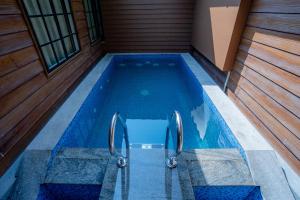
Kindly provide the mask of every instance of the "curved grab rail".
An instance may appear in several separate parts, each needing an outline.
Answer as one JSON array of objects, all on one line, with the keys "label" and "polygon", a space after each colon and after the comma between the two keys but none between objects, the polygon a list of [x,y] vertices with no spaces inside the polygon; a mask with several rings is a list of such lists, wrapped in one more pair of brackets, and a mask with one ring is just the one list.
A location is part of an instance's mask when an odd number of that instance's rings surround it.
[{"label": "curved grab rail", "polygon": [[[109,130],[109,150],[111,155],[115,155],[115,140],[114,142],[115,136],[115,130],[117,122],[118,118],[119,119],[123,127],[125,140],[126,147],[127,151],[129,149],[128,134],[127,130],[127,126],[124,119],[121,116],[119,112],[116,112],[113,116],[111,122]],[[118,159],[118,163],[117,163],[119,167],[125,167],[127,163],[126,159],[125,157],[121,155]]]},{"label": "curved grab rail", "polygon": [[[173,114],[172,113],[171,121],[175,116],[176,125],[177,131],[176,129],[177,135],[177,142],[176,155],[174,156],[170,156],[167,160],[167,165],[169,168],[173,168],[177,166],[177,161],[176,157],[182,152],[183,144],[183,127],[182,120],[181,116],[179,112],[175,110]],[[164,146],[168,147],[169,130],[170,128],[168,125],[167,129],[166,138],[166,145]]]}]

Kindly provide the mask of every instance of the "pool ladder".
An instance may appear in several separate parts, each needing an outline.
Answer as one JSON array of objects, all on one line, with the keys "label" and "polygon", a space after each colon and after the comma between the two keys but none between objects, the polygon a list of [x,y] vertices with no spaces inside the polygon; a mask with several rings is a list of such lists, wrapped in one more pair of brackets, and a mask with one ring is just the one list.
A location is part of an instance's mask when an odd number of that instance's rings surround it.
[{"label": "pool ladder", "polygon": [[177,140],[177,144],[176,153],[172,155],[168,155],[168,157],[166,161],[166,165],[170,168],[175,168],[177,165],[177,156],[182,152],[183,144],[183,127],[182,120],[181,116],[179,112],[175,110],[171,117],[170,121],[169,119],[169,124],[167,128],[166,135],[165,145],[165,149],[168,149],[168,145],[170,130],[170,123],[175,117],[176,126]]},{"label": "pool ladder", "polygon": [[[175,118],[176,125],[177,139],[177,144],[176,153],[172,155],[168,155],[168,157],[166,161],[166,165],[170,168],[175,168],[177,165],[177,156],[182,152],[183,142],[183,127],[181,115],[176,109],[172,115],[170,120],[173,120]],[[111,155],[114,156],[116,155],[114,142],[115,136],[115,130],[118,119],[121,123],[124,132],[123,136],[125,140],[126,148],[126,154],[129,155],[129,150],[128,131],[127,126],[125,121],[121,116],[119,112],[116,112],[113,116],[111,122],[109,132],[109,150]],[[120,168],[126,167],[127,163],[127,157],[124,156],[120,153],[118,156],[117,162],[117,166]],[[166,132],[165,149],[169,148],[168,147],[169,138],[170,130],[170,122],[169,120],[169,124]]]},{"label": "pool ladder", "polygon": [[[114,140],[115,138],[115,130],[118,119],[120,121],[123,128],[124,134],[122,135],[125,139],[126,148],[127,156],[129,152],[129,148],[128,133],[127,126],[125,121],[121,116],[119,112],[116,112],[113,116],[111,122],[109,132],[109,150],[111,155],[116,155],[115,147],[114,143],[115,144]],[[127,157],[123,156],[121,152],[118,156],[117,162],[117,166],[120,168],[126,167],[127,163]]]}]

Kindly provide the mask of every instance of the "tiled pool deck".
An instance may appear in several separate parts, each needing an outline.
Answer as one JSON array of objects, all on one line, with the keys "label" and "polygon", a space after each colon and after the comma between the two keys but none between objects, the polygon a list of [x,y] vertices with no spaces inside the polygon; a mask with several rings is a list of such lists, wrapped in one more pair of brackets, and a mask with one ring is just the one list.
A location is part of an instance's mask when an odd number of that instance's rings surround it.
[{"label": "tiled pool deck", "polygon": [[[181,55],[201,84],[203,88],[218,110],[245,152],[247,163],[253,178],[256,185],[260,185],[263,195],[267,199],[293,199],[280,165],[278,162],[277,157],[272,148],[256,130],[246,118],[220,89],[202,68],[193,58],[189,53],[183,53]],[[33,151],[37,154],[42,154],[41,159],[45,159],[45,154],[49,154],[54,147],[77,112],[94,85],[110,62],[113,56],[119,54],[107,54],[94,68],[85,78],[74,91],[48,122],[29,146],[27,150]],[[291,181],[297,182],[297,175],[293,176],[293,172],[284,161],[280,157],[280,160],[283,164],[286,173],[288,177],[292,177]],[[2,177],[0,181],[10,180],[14,180],[8,175]],[[41,160],[34,160],[38,166],[44,167]],[[17,167],[15,166],[6,174],[13,174]],[[24,159],[23,166],[27,161]],[[26,158],[26,150],[24,156]],[[268,168],[272,165],[272,169]],[[40,175],[36,178],[40,179]]]},{"label": "tiled pool deck", "polygon": [[[32,200],[36,199],[39,194],[41,184],[49,184],[64,185],[68,184],[87,185],[101,185],[102,189],[100,195],[100,199],[113,199],[115,194],[126,195],[127,192],[132,199],[159,199],[173,197],[173,199],[194,199],[194,193],[193,188],[210,186],[235,187],[242,186],[255,188],[255,184],[252,179],[250,171],[244,160],[237,149],[209,149],[185,151],[180,155],[178,167],[172,170],[165,167],[164,160],[158,157],[164,158],[161,149],[142,150],[140,149],[130,149],[136,160],[131,160],[132,175],[128,179],[135,179],[133,184],[128,190],[122,191],[122,184],[116,179],[120,179],[120,172],[127,169],[120,169],[116,166],[115,159],[110,157],[109,152],[105,149],[64,149],[58,153],[53,166],[47,170],[47,162],[50,156],[49,151],[44,150],[29,150],[24,154],[25,159],[19,172],[19,177],[13,192],[12,199],[21,199]],[[138,167],[146,161],[142,159],[146,153],[148,159],[146,168]],[[147,188],[147,191],[140,191],[142,185]],[[178,179],[178,184],[176,188],[176,179]]]}]

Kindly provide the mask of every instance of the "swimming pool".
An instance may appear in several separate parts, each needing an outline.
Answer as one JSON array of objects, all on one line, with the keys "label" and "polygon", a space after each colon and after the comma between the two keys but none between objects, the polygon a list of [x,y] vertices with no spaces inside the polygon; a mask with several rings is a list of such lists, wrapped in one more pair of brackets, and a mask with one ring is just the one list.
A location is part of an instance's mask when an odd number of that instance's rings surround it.
[{"label": "swimming pool", "polygon": [[[87,97],[79,110],[59,141],[56,148],[67,147],[102,148],[108,148],[108,131],[111,118],[115,112],[120,112],[125,119],[128,127],[129,141],[132,147],[162,147],[165,141],[166,128],[168,125],[171,114],[177,109],[181,115],[183,123],[184,137],[183,149],[210,148],[235,148],[239,146],[237,141],[208,96],[192,72],[183,59],[180,54],[138,54],[136,55],[115,55]],[[122,145],[121,134],[117,129],[116,141],[118,146]]]}]

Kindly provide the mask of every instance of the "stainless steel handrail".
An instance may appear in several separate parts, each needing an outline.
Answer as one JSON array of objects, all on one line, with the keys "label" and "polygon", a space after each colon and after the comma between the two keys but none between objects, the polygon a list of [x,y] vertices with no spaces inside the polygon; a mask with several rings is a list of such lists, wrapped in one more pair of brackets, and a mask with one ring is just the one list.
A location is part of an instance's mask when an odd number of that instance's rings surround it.
[{"label": "stainless steel handrail", "polygon": [[[181,116],[179,112],[175,110],[173,114],[172,113],[171,121],[175,116],[176,125],[177,131],[176,129],[177,135],[177,142],[176,155],[170,156],[168,158],[166,163],[169,168],[175,168],[177,165],[177,156],[182,152],[183,144],[183,127],[182,120]],[[166,140],[166,148],[168,148],[168,141],[170,129],[170,126],[167,127]]]},{"label": "stainless steel handrail", "polygon": [[[119,112],[116,112],[113,116],[111,122],[109,132],[109,150],[111,155],[115,155],[115,140],[114,142],[115,136],[115,131],[118,118],[121,123],[124,131],[124,133],[123,135],[125,139],[126,149],[128,152],[129,148],[128,135],[127,126],[124,119],[121,116]],[[121,168],[126,166],[127,164],[126,156],[125,158],[122,154],[118,157],[117,165]],[[122,138],[123,140],[123,136]]]}]

